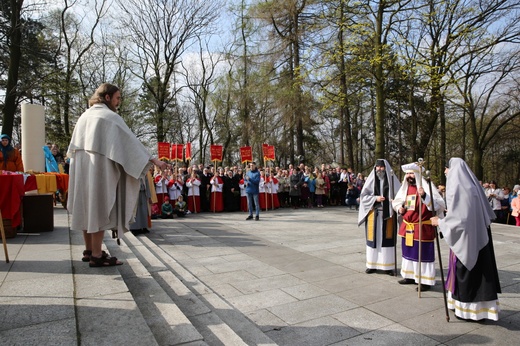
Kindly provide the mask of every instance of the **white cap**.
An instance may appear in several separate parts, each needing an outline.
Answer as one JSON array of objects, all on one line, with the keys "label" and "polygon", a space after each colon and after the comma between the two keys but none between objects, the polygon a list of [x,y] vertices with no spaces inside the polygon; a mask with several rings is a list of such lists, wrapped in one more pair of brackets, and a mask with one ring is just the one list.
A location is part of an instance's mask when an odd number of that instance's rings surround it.
[{"label": "white cap", "polygon": [[[420,173],[420,166],[416,163],[409,163],[411,164],[402,165],[401,167],[404,173]],[[424,167],[422,167],[422,171],[424,171]]]}]

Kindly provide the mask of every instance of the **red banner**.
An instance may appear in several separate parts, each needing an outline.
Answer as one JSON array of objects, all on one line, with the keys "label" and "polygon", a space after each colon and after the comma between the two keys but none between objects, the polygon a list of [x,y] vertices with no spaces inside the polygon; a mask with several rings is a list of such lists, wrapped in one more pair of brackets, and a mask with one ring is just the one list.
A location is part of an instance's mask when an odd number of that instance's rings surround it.
[{"label": "red banner", "polygon": [[241,147],[240,149],[241,159],[241,163],[242,163],[253,162],[252,149],[250,146],[245,146],[247,147]]},{"label": "red banner", "polygon": [[222,162],[223,158],[223,146],[221,145],[211,145],[210,147],[210,151],[211,161],[217,161]]},{"label": "red banner", "polygon": [[187,161],[191,161],[192,157],[191,144],[191,142],[189,142],[185,144],[185,158]]},{"label": "red banner", "polygon": [[172,144],[171,149],[171,160],[176,161],[183,161],[183,151],[184,145],[182,144]]},{"label": "red banner", "polygon": [[264,143],[263,145],[262,143],[262,151],[264,159],[264,161],[275,160],[275,150],[274,145],[269,145]]},{"label": "red banner", "polygon": [[266,152],[270,155],[266,155],[270,158],[268,159],[272,161],[276,160],[276,157],[274,149],[274,145],[270,145],[269,148],[268,152]]},{"label": "red banner", "polygon": [[262,155],[264,159],[265,162],[267,159],[267,153],[269,145],[265,143],[263,143],[262,146]]},{"label": "red banner", "polygon": [[164,142],[158,142],[158,156],[159,160],[164,160],[164,159],[168,160],[170,157],[170,143]]}]

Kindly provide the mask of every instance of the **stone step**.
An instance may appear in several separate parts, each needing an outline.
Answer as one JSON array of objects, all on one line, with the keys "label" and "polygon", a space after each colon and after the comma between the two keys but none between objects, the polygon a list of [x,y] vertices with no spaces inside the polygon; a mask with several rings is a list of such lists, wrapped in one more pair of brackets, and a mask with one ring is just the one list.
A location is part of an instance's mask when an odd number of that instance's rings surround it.
[{"label": "stone step", "polygon": [[110,239],[105,238],[105,244],[111,255],[116,256],[125,263],[117,267],[136,304],[159,345],[207,345],[202,336],[167,293],[155,279],[157,272],[168,269],[159,261],[143,246],[133,246],[132,241],[136,238],[129,232],[121,241],[120,247]]},{"label": "stone step", "polygon": [[[70,244],[69,259],[72,273],[73,299],[77,330],[77,345],[122,345],[131,340],[133,344],[146,345],[159,345],[155,337],[146,322],[120,272],[117,267],[95,268],[90,268],[88,263],[82,262],[81,258],[84,247],[82,232],[76,232],[66,229],[62,231],[69,237]],[[52,233],[62,232],[59,228]],[[106,243],[115,242],[110,239]],[[56,290],[64,288],[56,286]],[[60,344],[56,339],[55,344]],[[55,284],[60,285],[60,281]]]},{"label": "stone step", "polygon": [[[226,340],[223,345],[277,345],[270,338],[245,316],[229,304],[221,297],[210,289],[206,285],[180,264],[164,249],[145,236],[129,238],[133,247],[145,247],[169,270],[165,271],[160,270],[155,273],[161,277],[157,282],[167,283],[171,288],[172,298],[186,315],[203,335],[210,345],[218,344],[212,337],[221,335],[220,340]],[[143,263],[147,263],[152,268],[159,268],[159,264],[155,263],[153,259],[142,258]],[[232,335],[236,335],[236,339],[226,339]],[[169,291],[166,286],[165,291]]]},{"label": "stone step", "polygon": [[[157,286],[160,287],[161,294],[167,296],[175,306],[175,312],[171,327],[178,336],[175,340],[169,340],[164,327],[150,325],[149,320],[154,315],[148,312],[146,306],[143,313],[160,345],[174,345],[178,344],[203,345],[247,345],[242,339],[192,292],[172,272],[172,268],[161,261],[154,250],[163,251],[150,242],[151,249],[131,234],[127,234],[122,242],[122,247],[110,246],[111,253],[128,263],[127,270],[123,264],[120,268],[123,277],[133,295],[139,307],[154,303],[152,301],[145,304],[142,297],[138,298],[137,292],[144,290],[151,291],[147,286],[154,285],[154,297],[159,295]],[[145,283],[133,283],[137,280],[139,282],[147,278]],[[174,260],[169,257],[170,262]]]}]

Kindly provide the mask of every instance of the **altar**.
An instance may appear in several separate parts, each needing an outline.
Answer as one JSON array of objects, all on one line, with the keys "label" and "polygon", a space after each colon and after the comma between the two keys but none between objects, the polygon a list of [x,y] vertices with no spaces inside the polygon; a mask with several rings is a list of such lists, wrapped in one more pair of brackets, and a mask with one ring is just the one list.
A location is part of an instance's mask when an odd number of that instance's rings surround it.
[{"label": "altar", "polygon": [[6,238],[10,238],[15,237],[17,233],[16,230],[22,223],[22,215],[21,206],[22,200],[25,194],[24,181],[23,174],[0,174],[0,209],[6,233]]},{"label": "altar", "polygon": [[66,196],[68,189],[68,175],[57,173],[39,173],[25,174],[7,172],[3,171],[0,175],[0,208],[6,234],[6,238],[14,238],[17,234],[17,229],[25,233],[33,233],[53,231],[54,225],[54,212],[53,210],[57,193],[62,196]]}]

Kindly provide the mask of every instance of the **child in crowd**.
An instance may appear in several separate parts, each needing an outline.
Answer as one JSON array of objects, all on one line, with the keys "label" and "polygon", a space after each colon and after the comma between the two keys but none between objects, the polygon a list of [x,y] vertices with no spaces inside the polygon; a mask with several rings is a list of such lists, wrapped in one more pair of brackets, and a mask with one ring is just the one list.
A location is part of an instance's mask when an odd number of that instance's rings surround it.
[{"label": "child in crowd", "polygon": [[161,215],[161,211],[159,207],[158,203],[153,203],[151,207],[151,219],[158,219]]},{"label": "child in crowd", "polygon": [[183,217],[187,214],[186,207],[187,206],[185,201],[183,201],[183,196],[181,195],[179,195],[177,199],[177,202],[175,208],[175,212],[179,217]]},{"label": "child in crowd", "polygon": [[161,218],[164,219],[173,219],[173,207],[170,203],[170,200],[168,196],[165,196],[164,198],[164,202],[161,207]]}]

